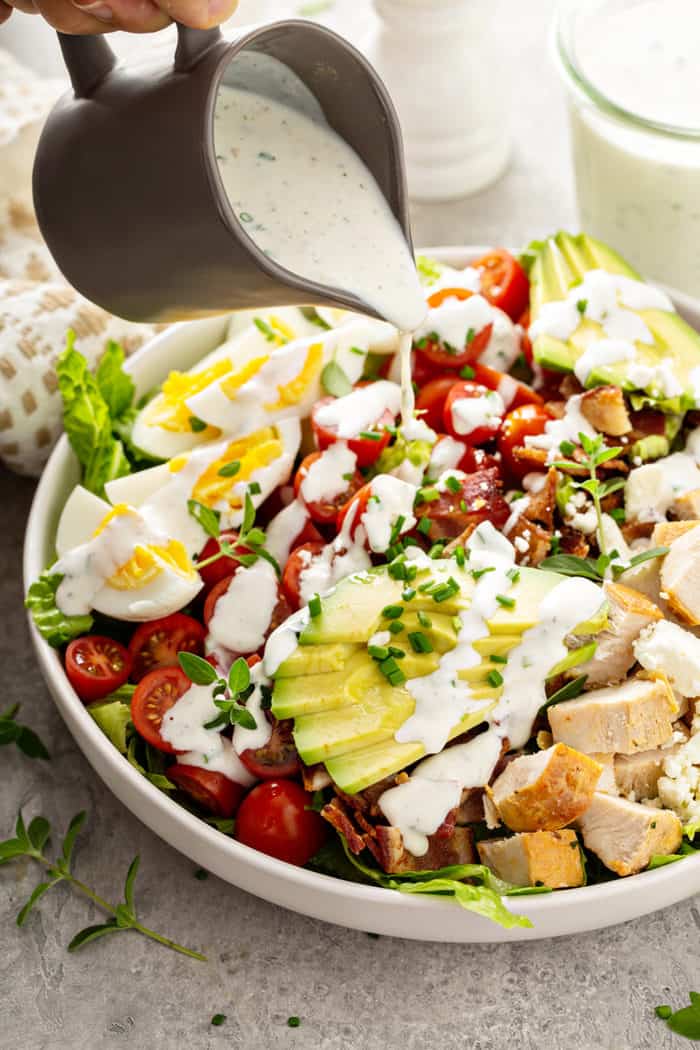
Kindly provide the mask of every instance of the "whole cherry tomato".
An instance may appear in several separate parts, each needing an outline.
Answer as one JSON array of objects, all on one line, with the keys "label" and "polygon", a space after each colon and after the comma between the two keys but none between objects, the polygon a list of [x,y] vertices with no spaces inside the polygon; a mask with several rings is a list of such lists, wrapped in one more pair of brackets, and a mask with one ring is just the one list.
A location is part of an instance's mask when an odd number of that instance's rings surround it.
[{"label": "whole cherry tomato", "polygon": [[314,798],[293,780],[277,779],[263,782],[252,789],[239,806],[236,823],[235,836],[241,843],[268,855],[298,866],[306,864],[320,849],[327,837],[327,829],[323,818],[310,807]]},{"label": "whole cherry tomato", "polygon": [[513,321],[517,321],[527,307],[529,300],[529,280],[524,270],[513,256],[504,249],[494,249],[471,265],[481,273],[481,293],[496,307],[504,311]]},{"label": "whole cherry tomato", "polygon": [[504,468],[514,478],[521,479],[532,467],[519,461],[514,454],[514,449],[519,446],[523,446],[525,437],[544,433],[546,424],[552,418],[545,408],[541,406],[532,404],[521,406],[508,413],[504,418],[498,440],[498,446]]},{"label": "whole cherry tomato", "polygon": [[501,396],[483,385],[470,380],[466,380],[454,385],[448,394],[444,408],[444,419],[445,427],[453,437],[470,445],[478,445],[496,436],[500,428],[504,407]]}]

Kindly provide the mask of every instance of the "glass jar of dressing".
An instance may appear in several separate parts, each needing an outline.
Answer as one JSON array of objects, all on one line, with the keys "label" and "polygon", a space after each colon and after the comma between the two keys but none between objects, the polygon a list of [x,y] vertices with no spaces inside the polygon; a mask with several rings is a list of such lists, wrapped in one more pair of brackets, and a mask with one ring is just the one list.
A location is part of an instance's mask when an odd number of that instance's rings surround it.
[{"label": "glass jar of dressing", "polygon": [[611,244],[643,273],[700,297],[700,36],[700,3],[696,0],[561,0],[554,28],[554,42],[558,65],[568,89],[571,135],[581,228]]}]

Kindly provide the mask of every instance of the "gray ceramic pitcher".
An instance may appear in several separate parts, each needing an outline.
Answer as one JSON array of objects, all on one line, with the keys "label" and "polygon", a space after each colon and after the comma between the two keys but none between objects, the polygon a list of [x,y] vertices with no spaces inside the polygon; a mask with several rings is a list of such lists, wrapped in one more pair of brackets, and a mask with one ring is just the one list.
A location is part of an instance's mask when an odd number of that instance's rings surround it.
[{"label": "gray ceramic pitcher", "polygon": [[219,29],[199,30],[178,26],[178,42],[173,64],[130,69],[119,65],[105,38],[58,35],[74,89],[61,99],[50,114],[39,143],[33,174],[34,201],[42,233],[62,273],[84,296],[115,314],[134,321],[168,322],[250,307],[314,303],[341,306],[377,316],[375,311],[349,293],[308,281],[282,268],[257,248],[235,216],[224,191],[214,152],[213,115],[218,88],[232,60],[245,50],[269,55],[291,68],[318,100],[330,125],[354,148],[375,177],[410,244],[402,147],[396,114],[381,80],[362,56],[336,33],[308,21],[290,20],[242,31],[234,41],[224,39]]}]

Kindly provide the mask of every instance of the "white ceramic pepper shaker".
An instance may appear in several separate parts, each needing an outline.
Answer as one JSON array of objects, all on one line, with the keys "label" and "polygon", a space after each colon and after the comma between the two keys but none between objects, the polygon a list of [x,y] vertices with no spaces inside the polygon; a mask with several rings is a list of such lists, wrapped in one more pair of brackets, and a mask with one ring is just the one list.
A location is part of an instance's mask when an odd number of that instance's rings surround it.
[{"label": "white ceramic pepper shaker", "polygon": [[449,200],[475,193],[495,181],[507,167],[510,145],[505,108],[505,92],[496,91],[498,62],[493,47],[490,0],[373,0],[378,19],[362,47],[388,86],[399,114],[403,132],[410,197],[425,201]]}]

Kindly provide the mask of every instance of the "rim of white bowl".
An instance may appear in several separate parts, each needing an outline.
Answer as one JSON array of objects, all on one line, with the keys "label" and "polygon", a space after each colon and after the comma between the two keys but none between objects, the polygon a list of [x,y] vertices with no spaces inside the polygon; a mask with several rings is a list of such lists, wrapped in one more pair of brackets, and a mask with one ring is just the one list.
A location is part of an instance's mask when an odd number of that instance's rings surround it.
[{"label": "rim of white bowl", "polygon": [[[29,615],[29,626],[40,665],[51,690],[59,694],[64,705],[89,739],[99,758],[117,779],[125,780],[135,791],[149,801],[154,811],[180,827],[200,842],[262,873],[308,889],[322,886],[326,894],[361,904],[381,902],[385,908],[426,912],[456,908],[453,901],[388,892],[383,888],[358,883],[298,867],[265,855],[222,833],[160,791],[132,766],[108,739],[88,712],[69,683],[57,653],[40,635]],[[502,898],[512,911],[524,914],[533,922],[532,936],[537,937],[537,917],[570,911],[580,905],[607,902],[644,886],[653,897],[654,891],[678,881],[677,866],[695,865],[700,874],[699,854],[654,870],[610,881],[548,894]],[[65,435],[59,439],[43,471],[35,493],[26,527],[23,563],[24,591],[44,568],[43,553],[46,547],[45,523],[53,519],[55,498],[53,475],[60,473],[59,466],[71,453]],[[489,249],[483,246],[421,248],[419,254],[435,255],[440,261],[464,264],[464,260],[477,258]],[[180,325],[175,325],[155,337],[128,359],[128,367],[131,371],[156,346],[167,340]],[[700,302],[671,289],[672,298],[680,305],[700,314]],[[88,757],[95,771],[104,779],[101,772]],[[64,722],[67,715],[59,705]],[[149,824],[154,833],[161,834]]]}]

